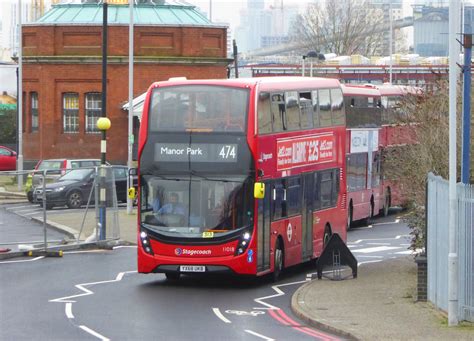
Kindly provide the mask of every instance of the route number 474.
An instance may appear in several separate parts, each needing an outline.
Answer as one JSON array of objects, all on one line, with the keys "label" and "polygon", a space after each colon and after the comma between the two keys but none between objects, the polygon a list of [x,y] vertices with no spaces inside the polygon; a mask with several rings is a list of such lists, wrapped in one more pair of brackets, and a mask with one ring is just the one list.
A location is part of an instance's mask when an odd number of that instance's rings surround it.
[{"label": "route number 474", "polygon": [[219,156],[223,159],[235,159],[236,157],[236,147],[234,146],[228,145],[224,145],[221,149],[219,153]]}]

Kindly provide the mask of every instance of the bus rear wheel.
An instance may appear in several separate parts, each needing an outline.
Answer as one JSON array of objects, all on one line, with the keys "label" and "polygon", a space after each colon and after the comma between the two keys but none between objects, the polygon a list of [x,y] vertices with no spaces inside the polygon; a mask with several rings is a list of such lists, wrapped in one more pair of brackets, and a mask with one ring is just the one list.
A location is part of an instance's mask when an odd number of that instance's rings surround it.
[{"label": "bus rear wheel", "polygon": [[387,193],[385,196],[384,201],[384,205],[382,209],[382,213],[384,217],[388,216],[390,204],[390,194]]},{"label": "bus rear wheel", "polygon": [[281,272],[283,269],[283,250],[279,239],[277,239],[275,246],[274,258],[274,262],[273,281],[275,282],[279,279]]},{"label": "bus rear wheel", "polygon": [[328,243],[332,235],[331,229],[329,225],[326,225],[323,237],[323,251],[324,249]]},{"label": "bus rear wheel", "polygon": [[353,208],[351,203],[348,208],[348,215],[347,220],[346,231],[350,230],[353,222]]}]

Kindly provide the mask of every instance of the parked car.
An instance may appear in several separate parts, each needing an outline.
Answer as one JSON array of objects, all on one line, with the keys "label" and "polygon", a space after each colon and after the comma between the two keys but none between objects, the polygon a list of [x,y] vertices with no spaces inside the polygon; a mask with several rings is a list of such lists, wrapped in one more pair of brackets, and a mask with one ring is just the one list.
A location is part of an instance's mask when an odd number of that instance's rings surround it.
[{"label": "parked car", "polygon": [[101,165],[101,159],[63,159],[50,159],[40,160],[35,167],[35,171],[27,177],[25,189],[29,202],[35,202],[33,194],[35,188],[43,186],[42,185],[43,176],[42,171],[47,170],[46,179],[46,183],[51,183],[55,181],[60,177],[65,174],[67,170],[85,167],[93,167]]},{"label": "parked car", "polygon": [[16,159],[17,153],[11,149],[7,147],[3,146],[0,146],[0,171],[9,171],[16,170]]},{"label": "parked car", "polygon": [[[94,185],[95,173],[94,169],[88,168],[72,169],[62,176],[58,178],[56,182],[52,183],[46,184],[45,188],[46,194],[46,204],[48,209],[58,206],[62,206],[66,205],[70,208],[78,208],[87,203]],[[115,181],[115,185],[117,200],[123,202],[127,202],[127,184],[128,168],[125,166],[114,166],[113,169]],[[35,202],[42,202],[43,194],[43,187],[37,187],[34,192],[34,198]],[[94,202],[94,194],[91,197],[91,203]],[[134,183],[136,188],[136,179]]]}]

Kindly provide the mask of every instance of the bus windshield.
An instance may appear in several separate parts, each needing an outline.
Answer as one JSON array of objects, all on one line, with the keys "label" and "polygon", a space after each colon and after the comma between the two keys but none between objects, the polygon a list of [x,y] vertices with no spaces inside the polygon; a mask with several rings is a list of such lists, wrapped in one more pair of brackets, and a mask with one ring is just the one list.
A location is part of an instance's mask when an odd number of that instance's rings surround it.
[{"label": "bus windshield", "polygon": [[253,199],[251,182],[250,178],[229,178],[223,179],[198,177],[194,175],[180,178],[170,178],[148,175],[143,175],[141,183],[141,221],[144,226],[157,232],[172,236],[179,235],[185,237],[201,237],[204,232],[208,232],[224,234],[251,225],[253,221]]},{"label": "bus windshield", "polygon": [[249,92],[247,89],[218,86],[198,85],[189,85],[187,86],[178,86],[158,88],[153,90],[150,107],[149,124],[149,128],[151,132],[162,131],[186,131],[217,132],[244,132],[247,113]]}]

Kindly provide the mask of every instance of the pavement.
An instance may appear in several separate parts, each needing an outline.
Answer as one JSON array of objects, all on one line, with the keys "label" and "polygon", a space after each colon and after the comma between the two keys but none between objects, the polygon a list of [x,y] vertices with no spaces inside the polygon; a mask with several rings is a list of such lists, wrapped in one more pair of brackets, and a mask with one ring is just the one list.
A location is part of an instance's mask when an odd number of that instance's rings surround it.
[{"label": "pavement", "polygon": [[[361,340],[474,340],[474,324],[465,322],[456,327],[447,327],[447,315],[438,310],[428,302],[416,302],[416,264],[412,255],[404,257],[359,265],[358,275],[357,279],[349,278],[344,280],[316,279],[309,281],[296,290],[292,297],[291,308],[298,317],[316,328],[335,333],[348,339]],[[87,213],[71,210],[66,213],[52,211],[47,212],[47,222],[48,226],[64,233],[71,239],[76,239],[80,235],[81,240],[95,233],[96,222],[94,209]],[[136,244],[136,226],[137,222],[136,207],[131,214],[127,214],[125,209],[118,210],[117,216],[106,217],[110,225],[114,224],[114,219],[118,219],[119,232],[116,228],[113,234],[119,235],[121,243]],[[23,200],[21,196],[16,195],[8,196],[0,193],[0,203]]]}]

